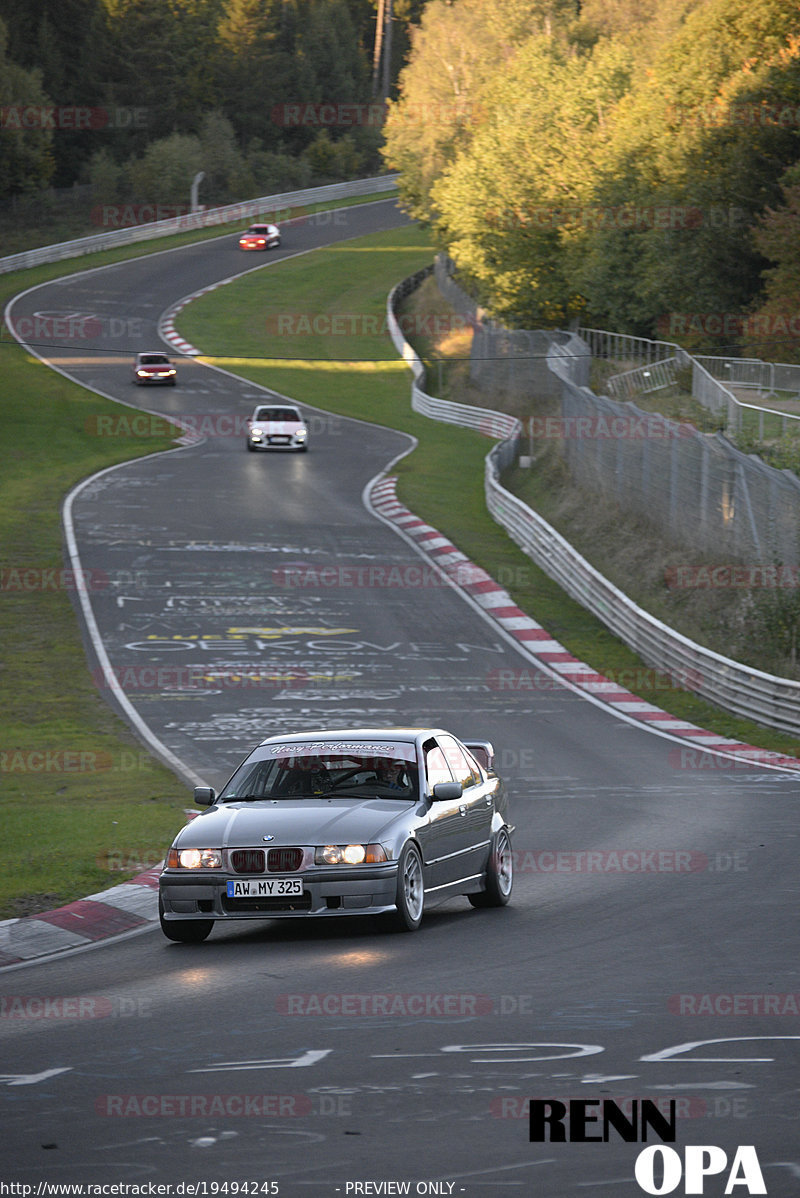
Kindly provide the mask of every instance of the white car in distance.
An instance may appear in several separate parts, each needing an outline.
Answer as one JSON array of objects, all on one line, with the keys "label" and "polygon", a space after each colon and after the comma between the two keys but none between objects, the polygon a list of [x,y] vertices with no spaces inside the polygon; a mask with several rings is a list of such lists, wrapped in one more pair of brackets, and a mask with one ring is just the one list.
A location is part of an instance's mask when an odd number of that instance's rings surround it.
[{"label": "white car in distance", "polygon": [[305,452],[308,447],[308,428],[298,409],[284,403],[259,404],[248,422],[248,430],[246,444],[248,451],[275,449],[291,450]]}]

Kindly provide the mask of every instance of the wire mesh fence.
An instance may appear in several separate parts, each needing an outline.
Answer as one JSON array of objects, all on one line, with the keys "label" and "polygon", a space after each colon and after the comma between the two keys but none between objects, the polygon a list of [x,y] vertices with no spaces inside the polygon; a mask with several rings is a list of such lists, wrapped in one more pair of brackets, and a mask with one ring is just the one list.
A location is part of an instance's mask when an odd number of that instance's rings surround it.
[{"label": "wire mesh fence", "polygon": [[[678,370],[691,377],[692,396],[719,417],[718,426],[730,431],[774,421],[777,434],[785,427],[784,414],[744,404],[731,392],[731,386],[781,381],[787,389],[800,389],[800,368],[760,363],[692,356],[677,344],[582,327],[573,333],[556,330],[508,330],[485,314],[452,278],[453,264],[440,256],[435,265],[436,282],[450,303],[474,322],[470,378],[497,395],[509,390],[531,396],[530,411],[536,413],[536,400],[556,399],[558,416],[528,416],[518,437],[495,460],[502,469],[521,454],[533,455],[547,440],[558,440],[571,477],[577,483],[656,525],[665,536],[705,554],[756,564],[800,566],[800,481],[792,472],[773,468],[757,456],[742,452],[722,433],[703,433],[693,426],[640,410],[634,399],[675,383]],[[593,362],[599,359],[621,367],[605,384],[615,397],[596,395],[588,386]]]},{"label": "wire mesh fence", "polygon": [[[689,424],[678,423],[641,411],[636,405],[599,397],[563,378],[560,426],[551,432],[563,440],[563,451],[571,476],[580,484],[659,525],[670,538],[715,556],[728,555],[735,560],[796,566],[800,563],[800,481],[793,473],[774,469],[755,456],[741,453],[723,435],[701,433]],[[540,431],[547,438],[547,427]]]}]

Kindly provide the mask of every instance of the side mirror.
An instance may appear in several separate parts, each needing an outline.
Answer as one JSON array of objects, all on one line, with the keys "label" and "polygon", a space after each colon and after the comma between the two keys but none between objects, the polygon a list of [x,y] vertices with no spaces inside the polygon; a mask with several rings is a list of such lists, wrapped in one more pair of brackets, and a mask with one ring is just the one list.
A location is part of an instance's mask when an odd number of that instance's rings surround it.
[{"label": "side mirror", "polygon": [[483,768],[489,770],[493,768],[493,761],[495,753],[494,748],[492,743],[488,741],[475,741],[477,742],[463,741],[464,745]]},{"label": "side mirror", "polygon": [[452,801],[462,797],[463,791],[461,782],[441,782],[434,785],[432,796],[435,801]]},{"label": "side mirror", "polygon": [[210,787],[198,787],[194,788],[193,796],[195,804],[201,806],[209,806],[213,804],[216,797],[216,793],[214,789]]}]

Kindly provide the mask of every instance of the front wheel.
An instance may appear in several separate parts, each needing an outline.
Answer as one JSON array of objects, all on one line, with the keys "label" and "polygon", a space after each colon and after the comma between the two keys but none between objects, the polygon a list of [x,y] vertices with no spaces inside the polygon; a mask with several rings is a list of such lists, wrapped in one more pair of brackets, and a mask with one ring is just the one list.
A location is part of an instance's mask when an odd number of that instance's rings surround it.
[{"label": "front wheel", "polygon": [[473,907],[481,908],[505,906],[509,902],[513,884],[513,856],[510,838],[506,829],[501,829],[494,838],[486,870],[484,891],[466,896]]},{"label": "front wheel", "polygon": [[397,908],[392,921],[397,931],[410,932],[418,929],[422,920],[424,905],[424,891],[422,862],[419,851],[414,844],[409,843],[403,848],[398,865],[396,904]]},{"label": "front wheel", "polygon": [[213,928],[214,920],[175,920],[167,921],[164,916],[163,902],[159,898],[159,916],[162,931],[166,938],[176,943],[200,943],[208,937]]}]

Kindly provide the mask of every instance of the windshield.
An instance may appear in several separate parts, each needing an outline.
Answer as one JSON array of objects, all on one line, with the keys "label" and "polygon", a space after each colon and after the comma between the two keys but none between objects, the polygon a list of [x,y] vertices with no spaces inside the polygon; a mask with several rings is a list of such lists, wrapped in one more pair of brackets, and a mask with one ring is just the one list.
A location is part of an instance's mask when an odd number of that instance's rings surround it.
[{"label": "windshield", "polygon": [[255,421],[276,422],[300,422],[300,416],[298,410],[283,408],[259,408],[255,415]]},{"label": "windshield", "polygon": [[410,799],[418,797],[418,776],[413,745],[362,745],[360,752],[315,746],[263,746],[241,765],[219,796],[220,801],[333,797]]}]

